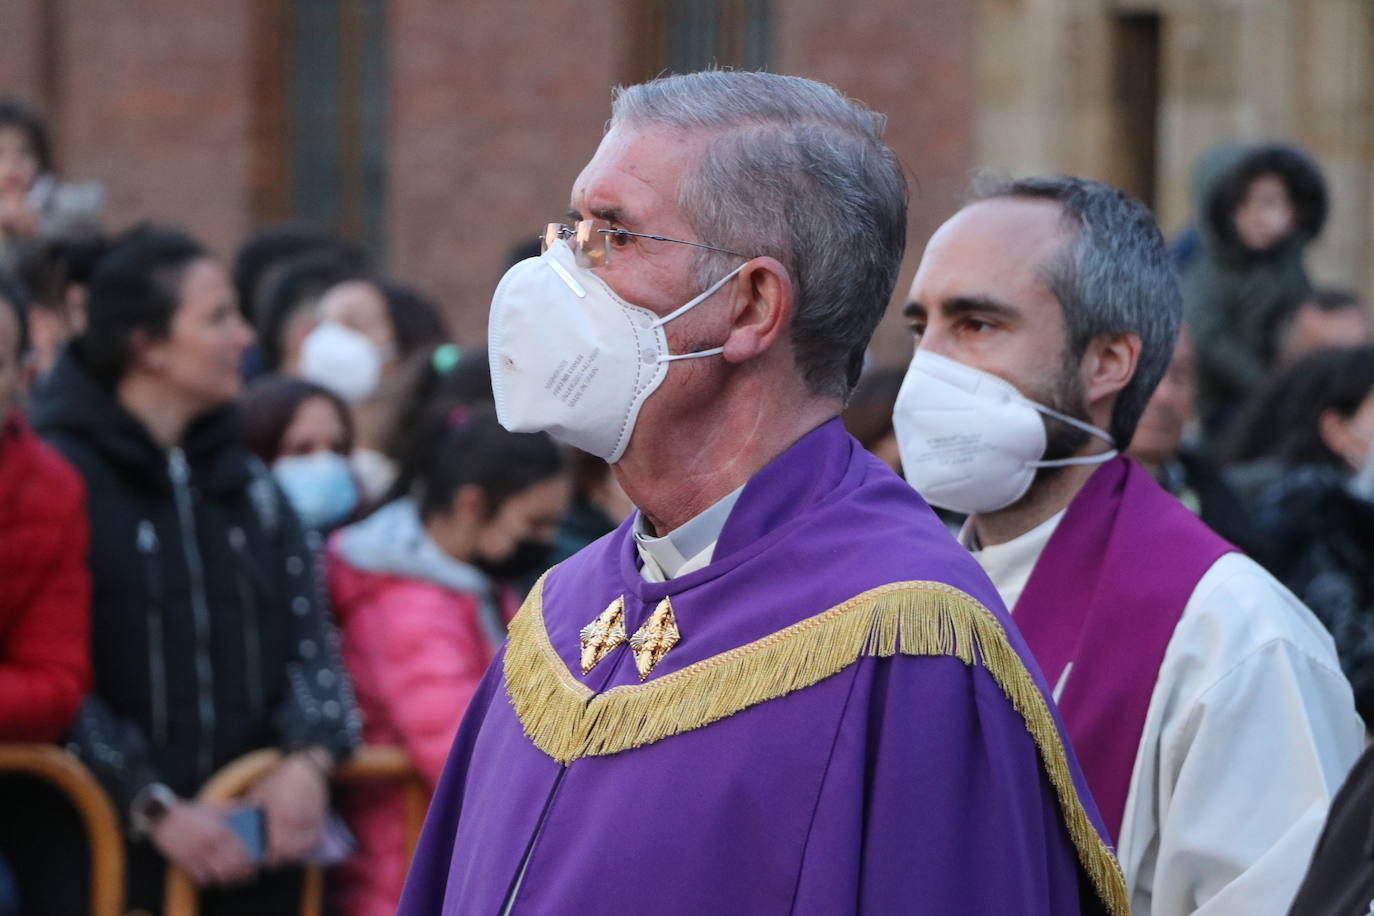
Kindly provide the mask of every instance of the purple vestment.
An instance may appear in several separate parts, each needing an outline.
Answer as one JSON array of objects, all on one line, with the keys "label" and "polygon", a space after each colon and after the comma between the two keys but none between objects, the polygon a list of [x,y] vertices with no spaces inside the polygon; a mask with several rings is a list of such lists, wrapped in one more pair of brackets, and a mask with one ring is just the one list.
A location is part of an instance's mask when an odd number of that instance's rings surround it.
[{"label": "purple vestment", "polygon": [[1101,466],[1074,499],[1041,555],[1015,607],[1015,619],[1048,681],[1058,684],[1068,668],[1059,697],[1059,709],[1110,836],[1118,837],[1135,760],[1150,700],[1169,640],[1200,578],[1220,557],[1234,549],[1161,488],[1137,463],[1123,456]]},{"label": "purple vestment", "polygon": [[[640,575],[629,522],[550,572],[512,625],[512,637],[473,698],[436,793],[399,910],[405,915],[501,913],[513,889],[514,914],[1126,913],[1124,885],[1038,671],[991,585],[910,487],[860,448],[836,419],[811,432],[749,481],[729,517],[708,567],[665,583],[649,584]],[[628,644],[614,649],[584,676],[581,672],[579,630],[622,597],[625,631],[633,634],[667,597],[682,636],[642,684]],[[891,653],[897,629],[861,634],[849,661],[817,666],[855,633],[846,623],[899,618],[879,611],[903,606],[901,652]],[[950,644],[960,626],[976,619],[981,636],[973,653],[908,652],[908,646]]]}]

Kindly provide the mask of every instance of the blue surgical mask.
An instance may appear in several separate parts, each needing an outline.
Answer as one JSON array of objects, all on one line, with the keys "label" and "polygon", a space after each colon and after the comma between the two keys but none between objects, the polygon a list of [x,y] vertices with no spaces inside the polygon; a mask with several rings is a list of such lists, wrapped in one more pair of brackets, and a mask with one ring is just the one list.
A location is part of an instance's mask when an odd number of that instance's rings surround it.
[{"label": "blue surgical mask", "polygon": [[328,529],[344,521],[354,510],[359,502],[357,487],[347,458],[332,451],[319,451],[308,455],[282,457],[273,464],[273,474],[304,524],[314,529]]}]

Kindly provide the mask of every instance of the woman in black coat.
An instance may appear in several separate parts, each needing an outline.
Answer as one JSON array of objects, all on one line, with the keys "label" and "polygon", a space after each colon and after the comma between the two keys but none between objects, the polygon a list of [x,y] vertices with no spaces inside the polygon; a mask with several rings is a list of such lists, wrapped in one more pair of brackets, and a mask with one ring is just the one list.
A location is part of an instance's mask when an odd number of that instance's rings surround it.
[{"label": "woman in black coat", "polygon": [[[129,849],[128,906],[158,910],[165,859],[182,866],[200,886],[237,886],[221,903],[243,911],[275,912],[290,894],[291,875],[266,870],[301,861],[320,841],[326,818],[328,772],[357,742],[361,723],[342,664],[306,533],[263,465],[240,446],[231,403],[240,391],[239,362],[253,335],[237,310],[224,270],[199,243],[176,231],[144,227],[128,234],[102,261],[90,286],[87,331],[61,358],[34,408],[34,425],[83,475],[89,496],[94,685],[69,736],[73,747],[109,790],[134,839]],[[206,779],[230,760],[258,747],[280,747],[287,756],[248,793],[266,827],[260,863],[254,859],[251,830],[234,829],[224,811],[191,801]]]},{"label": "woman in black coat", "polygon": [[1266,544],[1265,561],[1271,572],[1309,606],[1331,632],[1344,670],[1351,683],[1357,707],[1368,727],[1374,727],[1374,446],[1374,345],[1317,352],[1272,379],[1242,413],[1231,446],[1232,478],[1243,483],[1253,503],[1258,535]]}]

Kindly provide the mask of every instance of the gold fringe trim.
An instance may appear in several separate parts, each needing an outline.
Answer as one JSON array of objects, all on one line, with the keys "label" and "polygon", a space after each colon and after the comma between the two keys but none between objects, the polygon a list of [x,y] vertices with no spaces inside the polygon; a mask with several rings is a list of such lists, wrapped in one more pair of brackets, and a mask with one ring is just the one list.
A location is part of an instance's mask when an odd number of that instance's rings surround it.
[{"label": "gold fringe trim", "polygon": [[1037,747],[1080,861],[1112,916],[1129,916],[1129,903],[1120,864],[1093,827],[1074,785],[1061,739],[1043,695],[1009,643],[997,617],[969,595],[944,583],[925,581],[898,582],[871,589],[835,607],[748,644],[640,685],[619,686],[597,695],[573,677],[549,641],[542,615],[542,577],[511,624],[504,660],[505,689],[527,736],[542,751],[564,766],[582,757],[614,754],[708,725],[749,707],[813,685],[853,664],[861,656],[955,656],[969,666],[979,662],[987,669],[1022,718]]}]

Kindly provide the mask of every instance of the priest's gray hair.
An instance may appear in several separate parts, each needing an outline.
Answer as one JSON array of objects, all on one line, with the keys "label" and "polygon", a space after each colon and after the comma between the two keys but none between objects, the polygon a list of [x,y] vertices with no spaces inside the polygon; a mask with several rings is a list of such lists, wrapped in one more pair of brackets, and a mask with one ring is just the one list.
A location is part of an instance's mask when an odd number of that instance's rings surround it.
[{"label": "priest's gray hair", "polygon": [[[861,373],[865,350],[892,296],[905,246],[907,187],[900,163],[882,139],[887,119],[818,81],[768,73],[713,70],[656,79],[645,84],[616,88],[608,129],[657,127],[712,133],[701,162],[680,188],[678,206],[702,242],[752,256],[772,256],[786,268],[793,286],[794,306],[790,333],[799,370],[813,395],[847,398]],[[703,250],[696,256],[695,280],[703,290],[739,263],[736,257]]]},{"label": "priest's gray hair", "polygon": [[1142,344],[1134,376],[1117,396],[1108,430],[1121,450],[1127,449],[1148,401],[1169,366],[1182,320],[1182,298],[1176,270],[1154,217],[1144,205],[1117,188],[1101,182],[1066,176],[1009,178],[984,175],[974,183],[972,199],[1021,198],[1058,202],[1074,235],[1042,268],[1043,278],[1062,306],[1068,338],[1068,353],[1080,361],[1090,342],[1101,336],[1134,332]]}]

